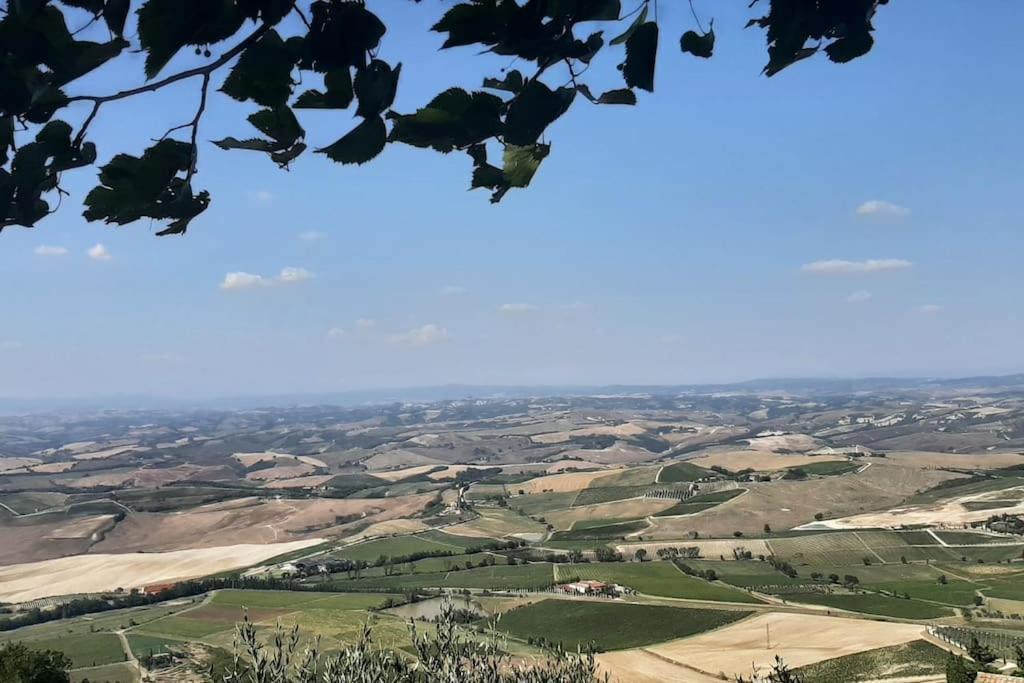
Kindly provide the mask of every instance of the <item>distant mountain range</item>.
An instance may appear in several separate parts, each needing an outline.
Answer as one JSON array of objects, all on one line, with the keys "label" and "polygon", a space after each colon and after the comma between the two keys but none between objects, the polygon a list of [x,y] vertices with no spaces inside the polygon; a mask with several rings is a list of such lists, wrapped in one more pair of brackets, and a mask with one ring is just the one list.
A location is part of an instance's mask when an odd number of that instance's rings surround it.
[{"label": "distant mountain range", "polygon": [[456,384],[439,386],[359,390],[324,393],[302,393],[187,399],[152,396],[124,395],[58,398],[0,398],[0,414],[18,414],[52,412],[158,410],[247,409],[304,405],[340,405],[345,406],[405,402],[426,402],[471,399],[547,398],[560,396],[647,395],[661,396],[695,394],[780,394],[802,396],[814,396],[893,392],[951,393],[971,391],[992,392],[1024,389],[1024,374],[955,378],[790,378],[758,379],[734,383],[666,385],[613,385],[597,386],[575,385],[472,385]]}]

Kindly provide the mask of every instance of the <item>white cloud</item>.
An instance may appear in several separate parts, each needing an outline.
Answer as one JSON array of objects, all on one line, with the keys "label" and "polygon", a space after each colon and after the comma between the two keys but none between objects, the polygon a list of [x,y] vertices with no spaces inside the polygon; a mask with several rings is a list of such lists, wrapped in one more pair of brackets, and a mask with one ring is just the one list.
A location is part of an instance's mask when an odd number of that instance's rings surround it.
[{"label": "white cloud", "polygon": [[441,288],[440,293],[444,295],[454,296],[458,295],[462,295],[468,292],[465,287],[452,285],[448,285]]},{"label": "white cloud", "polygon": [[307,231],[299,234],[298,236],[300,240],[308,242],[314,242],[319,241],[325,239],[327,235],[325,233],[317,231]]},{"label": "white cloud", "polygon": [[536,311],[538,307],[532,304],[524,303],[507,303],[500,306],[499,310],[504,313],[526,313]]},{"label": "white cloud", "polygon": [[851,292],[846,298],[847,303],[862,303],[870,301],[873,297],[871,292],[864,290]]},{"label": "white cloud", "polygon": [[906,216],[911,213],[910,209],[888,201],[875,199],[863,202],[856,210],[857,214],[863,216]]},{"label": "white cloud", "polygon": [[313,278],[313,274],[309,271],[303,268],[291,267],[287,267],[282,269],[279,275],[277,276],[276,281],[283,284],[302,282]]},{"label": "white cloud", "polygon": [[69,253],[67,248],[60,246],[41,245],[34,248],[34,253],[39,256],[43,256],[47,257],[52,256],[63,256]]},{"label": "white cloud", "polygon": [[400,333],[391,334],[385,337],[385,341],[390,344],[409,346],[423,346],[442,341],[449,337],[447,329],[431,323]]},{"label": "white cloud", "polygon": [[371,318],[357,319],[354,324],[356,329],[360,331],[369,331],[375,329],[377,325],[377,320]]},{"label": "white cloud", "polygon": [[330,339],[342,339],[346,337],[347,333],[345,329],[341,327],[331,327],[327,332],[327,337]]},{"label": "white cloud", "polygon": [[97,244],[87,250],[88,257],[97,261],[110,261],[113,257],[104,245],[100,244]]},{"label": "white cloud", "polygon": [[223,280],[219,285],[221,289],[230,290],[238,290],[292,284],[308,280],[313,278],[313,273],[303,268],[287,267],[282,269],[278,275],[270,278],[246,272],[231,272],[226,274]]},{"label": "white cloud", "polygon": [[909,269],[913,266],[910,261],[899,259],[871,259],[860,261],[855,261],[836,259],[817,261],[805,264],[800,269],[806,273],[827,275],[836,274],[862,274]]},{"label": "white cloud", "polygon": [[916,307],[915,311],[922,314],[933,314],[937,313],[941,310],[941,306],[934,304],[927,304]]},{"label": "white cloud", "polygon": [[231,272],[226,274],[220,285],[220,289],[231,290],[235,290],[248,289],[267,285],[267,281],[263,276],[244,272]]}]

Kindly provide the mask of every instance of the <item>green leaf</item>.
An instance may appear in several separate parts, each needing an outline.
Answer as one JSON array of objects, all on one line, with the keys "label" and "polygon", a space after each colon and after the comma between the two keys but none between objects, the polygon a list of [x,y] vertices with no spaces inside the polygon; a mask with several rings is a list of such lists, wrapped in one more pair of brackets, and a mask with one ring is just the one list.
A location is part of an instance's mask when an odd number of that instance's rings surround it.
[{"label": "green leaf", "polygon": [[313,89],[308,90],[300,94],[295,103],[293,108],[318,109],[345,109],[350,105],[354,97],[353,85],[350,72],[347,66],[328,72],[325,76],[326,93]]},{"label": "green leaf", "polygon": [[626,57],[623,67],[623,73],[626,84],[630,87],[638,87],[653,93],[658,40],[658,25],[654,22],[647,22],[640,25],[626,41]]},{"label": "green leaf", "polygon": [[512,69],[506,74],[504,79],[485,78],[483,82],[483,87],[498,90],[514,93],[519,93],[522,89],[524,85],[524,79],[521,73],[517,70]]},{"label": "green leaf", "polygon": [[360,164],[368,162],[379,154],[386,144],[387,132],[383,119],[379,116],[374,116],[366,119],[343,137],[328,147],[316,150],[316,152],[325,154],[333,161],[345,164]]},{"label": "green leaf", "polygon": [[498,96],[482,92],[469,93],[459,88],[452,88],[437,96],[425,107],[410,115],[388,114],[394,122],[390,140],[421,147],[429,147],[441,152],[449,152],[456,148],[465,148],[500,134],[502,124],[500,116],[504,103]]},{"label": "green leaf", "polygon": [[103,10],[103,14],[104,20],[111,32],[118,37],[123,37],[127,17],[130,7],[130,0],[107,0]]},{"label": "green leaf", "polygon": [[318,0],[312,3],[311,27],[307,39],[311,68],[322,73],[345,67],[355,67],[361,69],[367,65],[367,54],[376,49],[386,31],[385,25],[359,2],[341,2]]},{"label": "green leaf", "polygon": [[629,89],[614,89],[604,93],[595,101],[599,104],[635,105],[637,101],[635,93]]},{"label": "green leaf", "polygon": [[534,144],[525,146],[508,145],[505,150],[503,159],[504,163],[503,172],[505,178],[511,187],[528,187],[540,164],[548,155],[550,151],[550,145],[544,144]]},{"label": "green leaf", "polygon": [[141,46],[147,54],[145,68],[147,78],[154,78],[185,45],[204,46],[220,42],[235,34],[241,26],[245,18],[232,0],[147,0],[138,11],[138,27]]},{"label": "green leaf", "polygon": [[681,38],[681,50],[685,53],[689,53],[695,56],[707,59],[712,56],[715,42],[715,35],[712,27],[706,34],[700,34],[691,30],[684,33]]},{"label": "green leaf", "polygon": [[648,12],[648,5],[645,3],[640,13],[627,29],[621,34],[610,41],[609,45],[618,45],[626,42],[633,34],[646,20]]},{"label": "green leaf", "polygon": [[392,105],[395,97],[401,68],[400,62],[393,70],[389,65],[381,60],[373,60],[369,65],[358,70],[354,82],[354,91],[358,99],[356,114],[365,118],[376,116]]},{"label": "green leaf", "polygon": [[271,29],[255,43],[246,49],[242,54],[222,86],[221,91],[239,101],[251,100],[261,105],[271,107],[285,103],[291,94],[292,84],[291,72],[294,66],[293,57],[276,31]]},{"label": "green leaf", "polygon": [[553,91],[540,81],[532,80],[525,86],[520,94],[509,103],[508,112],[506,116],[504,136],[505,142],[512,145],[529,145],[535,142],[549,125],[567,111],[577,93],[573,88],[563,88]]}]

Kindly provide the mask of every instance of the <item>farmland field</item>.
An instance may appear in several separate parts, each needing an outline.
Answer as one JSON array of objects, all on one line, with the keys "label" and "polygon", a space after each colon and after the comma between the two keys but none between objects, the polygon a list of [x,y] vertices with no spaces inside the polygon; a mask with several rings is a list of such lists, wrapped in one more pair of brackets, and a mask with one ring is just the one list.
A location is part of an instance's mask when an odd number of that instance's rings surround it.
[{"label": "farmland field", "polygon": [[556,541],[569,540],[586,540],[622,538],[629,534],[643,530],[649,526],[648,522],[641,520],[616,522],[612,520],[595,520],[602,523],[587,524],[581,528],[578,521],[571,530],[555,532],[550,539]]},{"label": "farmland field", "polygon": [[85,683],[86,681],[108,683],[136,683],[138,678],[135,668],[129,663],[116,663],[95,667],[86,668],[70,671],[70,679],[72,683]]},{"label": "farmland field", "polygon": [[651,490],[651,486],[644,485],[642,486],[617,486],[593,487],[580,490],[573,503],[574,507],[582,506],[640,497],[649,490]]},{"label": "farmland field", "polygon": [[660,472],[657,479],[657,483],[665,483],[688,482],[703,478],[713,473],[709,470],[685,461],[681,461],[665,466]]},{"label": "farmland field", "polygon": [[934,619],[953,615],[951,609],[912,599],[893,598],[871,593],[856,594],[803,594],[791,597],[793,601],[820,605],[856,612],[909,619]]},{"label": "farmland field", "polygon": [[826,461],[824,462],[810,462],[806,464],[796,466],[808,475],[831,476],[843,474],[859,469],[861,465],[855,462],[847,461]]},{"label": "farmland field", "polygon": [[936,675],[944,672],[947,655],[946,651],[924,640],[920,640],[904,644],[867,651],[827,660],[801,668],[797,672],[804,677],[805,683],[851,683],[859,681],[872,681],[884,678],[913,677],[917,676]]},{"label": "farmland field", "polygon": [[570,577],[577,577],[582,580],[596,580],[621,584],[644,594],[663,597],[746,603],[761,603],[762,601],[746,592],[720,583],[710,582],[684,574],[671,561],[654,561],[639,563],[596,563],[573,565],[555,565],[560,581]]},{"label": "farmland field", "polygon": [[[457,555],[463,551],[461,547],[420,535],[410,535],[408,536],[399,536],[367,541],[343,548],[333,553],[335,557],[372,562],[382,555],[391,557],[404,556],[421,552],[428,552],[447,551]],[[477,541],[482,546],[484,541]]]},{"label": "farmland field", "polygon": [[74,668],[89,667],[125,661],[125,655],[118,637],[111,633],[93,633],[79,635],[57,636],[26,641],[26,645],[34,649],[45,650],[49,649],[61,651],[70,659]]},{"label": "farmland field", "polygon": [[671,507],[659,512],[655,516],[664,516],[685,515],[703,511],[713,508],[722,503],[737,497],[746,491],[738,488],[695,496],[677,503]]},{"label": "farmland field", "polygon": [[553,582],[552,564],[546,563],[532,563],[532,564],[512,566],[500,565],[457,571],[369,578],[333,582],[345,590],[376,589],[392,590],[401,592],[412,588],[445,587],[459,588],[504,589],[536,589],[550,586]]},{"label": "farmland field", "polygon": [[747,612],[687,609],[672,607],[549,599],[505,612],[496,627],[522,640],[529,638],[543,638],[552,643],[559,643],[569,650],[594,644],[598,650],[613,650],[641,646],[690,635],[719,627],[747,616]]},{"label": "farmland field", "polygon": [[319,609],[364,610],[379,607],[389,598],[397,598],[401,596],[376,593],[372,594],[247,590],[224,590],[216,592],[210,604],[255,608],[300,609],[314,606]]}]

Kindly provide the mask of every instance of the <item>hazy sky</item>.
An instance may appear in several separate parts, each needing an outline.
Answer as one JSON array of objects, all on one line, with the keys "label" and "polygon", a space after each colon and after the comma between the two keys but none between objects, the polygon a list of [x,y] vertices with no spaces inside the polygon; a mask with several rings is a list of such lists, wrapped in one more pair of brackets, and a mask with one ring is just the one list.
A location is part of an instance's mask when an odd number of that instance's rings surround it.
[{"label": "hazy sky", "polygon": [[[96,178],[92,169],[67,175],[65,208],[32,230],[9,228],[0,237],[0,396],[139,394],[198,396],[320,391],[449,383],[662,383],[720,381],[772,376],[952,375],[1024,371],[1024,229],[1019,29],[1024,7],[1018,0],[894,2],[876,16],[877,45],[867,57],[842,67],[815,57],[769,80],[758,74],[766,59],[761,31],[744,29],[747,2],[694,1],[699,13],[716,18],[716,57],[706,62],[679,54],[678,35],[693,24],[687,8],[674,1],[661,3],[662,43],[654,95],[641,94],[638,107],[595,107],[581,99],[549,132],[553,151],[530,187],[492,206],[485,191],[468,192],[469,158],[394,145],[366,167],[342,167],[309,152],[286,174],[261,155],[202,146],[197,184],[213,192],[213,204],[184,238],[156,238],[146,222],[115,230],[82,220],[80,201]],[[451,84],[472,88],[505,62],[473,57],[473,50],[436,51],[443,38],[425,31],[446,5],[379,0],[370,3],[389,23],[381,57],[404,64],[395,109],[409,112]],[[92,129],[102,160],[123,149],[136,153],[167,128],[193,116],[197,82],[129,102],[108,105]],[[200,129],[203,140],[251,134],[244,116],[255,108],[216,97]],[[315,112],[302,118],[313,146],[331,142],[352,127],[352,112]],[[87,90],[102,94],[141,81],[141,55],[130,55],[118,81],[97,78]],[[611,53],[590,71],[595,91],[619,85]]]}]

